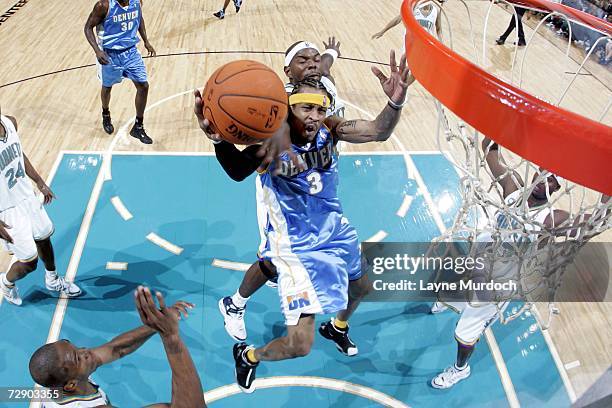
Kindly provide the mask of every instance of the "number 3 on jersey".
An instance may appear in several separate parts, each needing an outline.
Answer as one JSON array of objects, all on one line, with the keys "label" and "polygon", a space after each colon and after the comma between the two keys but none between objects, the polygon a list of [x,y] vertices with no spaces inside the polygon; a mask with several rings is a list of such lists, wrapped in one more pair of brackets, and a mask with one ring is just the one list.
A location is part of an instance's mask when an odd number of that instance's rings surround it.
[{"label": "number 3 on jersey", "polygon": [[323,184],[322,182],[320,173],[314,171],[307,176],[306,179],[309,183],[309,193],[313,195],[317,194],[323,190]]},{"label": "number 3 on jersey", "polygon": [[21,163],[19,163],[17,171],[15,172],[13,168],[9,168],[5,174],[5,176],[8,180],[8,186],[10,190],[17,183],[17,179],[21,177],[21,178],[25,178],[25,173],[22,166],[21,167]]}]

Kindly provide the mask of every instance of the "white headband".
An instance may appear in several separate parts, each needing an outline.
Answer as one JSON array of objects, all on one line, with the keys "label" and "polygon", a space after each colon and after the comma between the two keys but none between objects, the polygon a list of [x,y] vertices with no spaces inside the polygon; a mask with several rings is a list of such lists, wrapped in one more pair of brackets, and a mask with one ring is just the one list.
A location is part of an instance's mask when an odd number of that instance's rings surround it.
[{"label": "white headband", "polygon": [[286,55],[285,60],[285,66],[289,66],[291,62],[296,55],[296,54],[302,50],[310,48],[316,50],[319,54],[320,52],[318,48],[317,48],[315,44],[306,41],[302,41],[293,47],[290,52]]}]

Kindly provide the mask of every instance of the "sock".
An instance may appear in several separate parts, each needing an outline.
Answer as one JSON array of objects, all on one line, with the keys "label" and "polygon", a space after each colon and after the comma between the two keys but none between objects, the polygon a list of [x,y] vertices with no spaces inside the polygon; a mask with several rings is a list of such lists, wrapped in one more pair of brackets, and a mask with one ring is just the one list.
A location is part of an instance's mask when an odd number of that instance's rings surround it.
[{"label": "sock", "polygon": [[110,110],[108,109],[103,108],[102,110],[102,114],[105,115],[110,115]]},{"label": "sock", "polygon": [[12,288],[14,285],[15,284],[9,281],[8,282],[7,276],[8,275],[4,274],[2,276],[2,283],[6,286],[10,288]]},{"label": "sock", "polygon": [[255,349],[252,348],[247,350],[246,357],[247,362],[248,362],[252,364],[256,364],[258,361],[256,357],[255,356]]},{"label": "sock", "polygon": [[346,321],[342,321],[334,317],[333,324],[335,327],[336,328],[342,330],[346,329],[348,326],[348,322]]},{"label": "sock", "polygon": [[141,126],[143,125],[143,117],[136,117],[135,124]]},{"label": "sock", "polygon": [[467,368],[467,362],[464,366],[460,367],[455,363],[454,365],[455,369],[459,370],[457,371],[462,371]]},{"label": "sock", "polygon": [[45,273],[46,277],[47,280],[52,281],[56,280],[58,277],[58,276],[55,270],[51,271],[45,269]]},{"label": "sock", "polygon": [[245,298],[241,296],[238,290],[237,290],[235,294],[231,296],[232,301],[236,306],[240,308],[244,308],[249,299],[249,297]]}]

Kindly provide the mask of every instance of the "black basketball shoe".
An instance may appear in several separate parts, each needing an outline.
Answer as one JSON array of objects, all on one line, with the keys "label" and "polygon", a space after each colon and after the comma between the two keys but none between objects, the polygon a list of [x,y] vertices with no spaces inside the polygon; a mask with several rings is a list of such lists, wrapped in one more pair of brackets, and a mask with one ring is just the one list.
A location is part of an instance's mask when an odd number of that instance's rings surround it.
[{"label": "black basketball shoe", "polygon": [[145,144],[152,144],[153,140],[147,135],[144,128],[142,124],[139,124],[135,123],[130,131],[130,135]]},{"label": "black basketball shoe", "polygon": [[240,343],[236,343],[233,348],[233,354],[235,362],[235,370],[236,382],[241,390],[246,393],[251,393],[255,391],[255,388],[251,386],[256,377],[256,368],[260,363],[250,363],[247,358],[246,354],[249,350],[255,348],[252,346],[248,346],[243,342]]},{"label": "black basketball shoe", "polygon": [[334,326],[333,319],[326,323],[322,323],[319,328],[319,333],[325,338],[331,340],[335,343],[338,350],[342,353],[348,356],[354,356],[358,354],[358,349],[357,347],[348,336],[349,326],[345,329],[339,329]]},{"label": "black basketball shoe", "polygon": [[240,10],[242,2],[242,0],[233,0],[233,2],[235,6],[236,13],[238,13]]},{"label": "black basketball shoe", "polygon": [[113,134],[114,132],[114,126],[113,126],[111,117],[110,112],[108,114],[102,113],[102,123],[104,131],[108,134]]},{"label": "black basketball shoe", "polygon": [[212,14],[219,19],[224,19],[224,12],[225,11],[221,10],[215,13]]}]

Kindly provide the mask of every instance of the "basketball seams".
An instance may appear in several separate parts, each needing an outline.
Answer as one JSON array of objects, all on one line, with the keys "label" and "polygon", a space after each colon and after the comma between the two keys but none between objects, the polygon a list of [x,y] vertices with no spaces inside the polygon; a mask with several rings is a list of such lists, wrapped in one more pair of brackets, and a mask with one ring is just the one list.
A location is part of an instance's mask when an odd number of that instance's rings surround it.
[{"label": "basketball seams", "polygon": [[221,81],[218,81],[218,78],[222,72],[222,70],[215,75],[214,77],[214,81],[215,85],[220,85],[232,78],[243,73],[251,71],[262,71],[271,72],[275,74],[276,76],[276,73],[272,70],[268,68],[262,67],[258,66],[260,67],[254,67],[246,69],[241,69],[241,70],[231,74],[225,78]]}]

